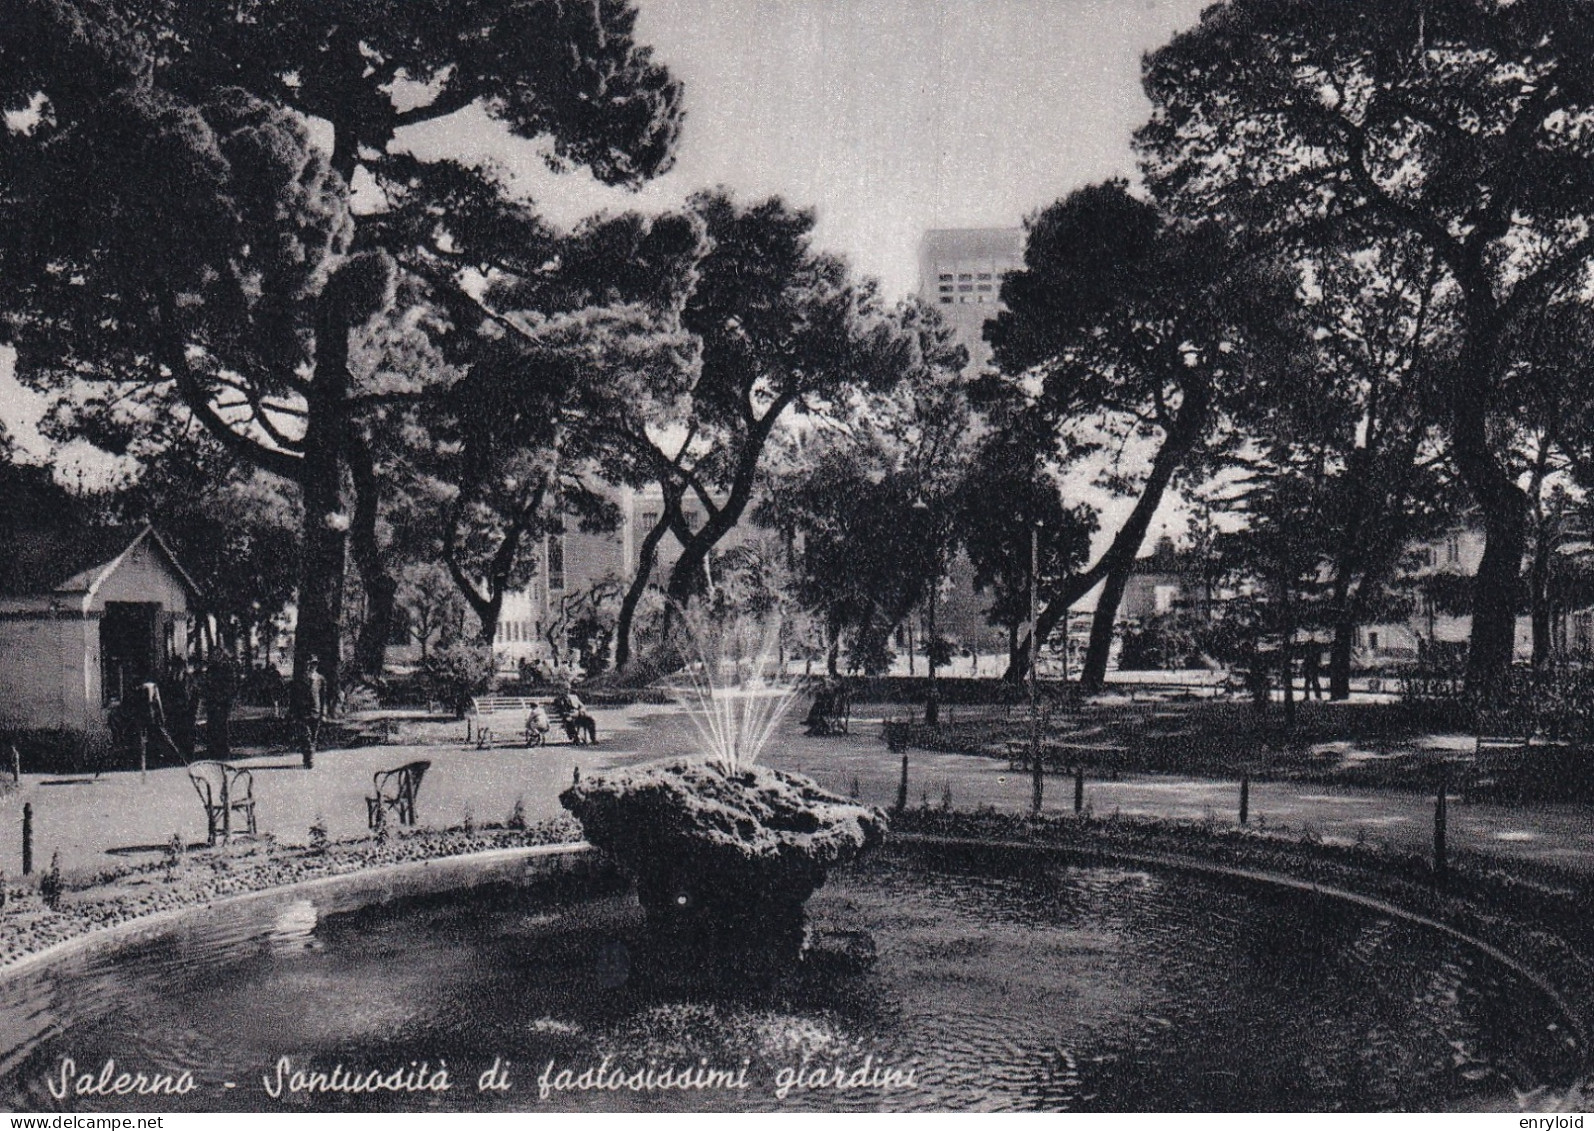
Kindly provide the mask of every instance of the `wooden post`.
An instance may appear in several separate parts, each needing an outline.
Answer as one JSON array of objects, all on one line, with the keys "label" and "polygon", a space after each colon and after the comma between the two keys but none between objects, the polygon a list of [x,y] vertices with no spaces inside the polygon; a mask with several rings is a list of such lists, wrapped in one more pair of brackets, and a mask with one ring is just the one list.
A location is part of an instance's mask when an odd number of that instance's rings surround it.
[{"label": "wooden post", "polygon": [[32,802],[24,803],[23,811],[22,846],[22,875],[31,875],[33,868],[33,809]]},{"label": "wooden post", "polygon": [[18,749],[13,743],[10,748],[12,759],[12,772],[14,785],[20,782],[20,754]]},{"label": "wooden post", "polygon": [[1248,824],[1250,783],[1248,773],[1244,773],[1242,777],[1240,789],[1239,816],[1239,824],[1244,825]]},{"label": "wooden post", "polygon": [[908,755],[904,751],[901,761],[901,770],[896,805],[896,812],[900,814],[904,812],[906,808],[908,795],[908,784],[909,762]]},{"label": "wooden post", "polygon": [[1444,887],[1448,878],[1448,869],[1446,837],[1447,833],[1447,807],[1448,763],[1441,763],[1439,781],[1436,800],[1434,820],[1434,877],[1436,885]]},{"label": "wooden post", "polygon": [[1074,788],[1074,810],[1076,814],[1081,813],[1084,805],[1085,770],[1082,763],[1076,766]]}]

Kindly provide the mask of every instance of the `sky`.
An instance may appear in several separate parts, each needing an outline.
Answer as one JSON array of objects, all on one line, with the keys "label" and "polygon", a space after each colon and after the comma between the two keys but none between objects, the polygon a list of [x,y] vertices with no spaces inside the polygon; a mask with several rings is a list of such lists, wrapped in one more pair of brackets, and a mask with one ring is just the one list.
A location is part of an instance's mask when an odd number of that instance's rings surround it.
[{"label": "sky", "polygon": [[701,188],[724,184],[749,199],[775,194],[818,211],[817,243],[881,280],[893,298],[916,288],[918,240],[930,228],[1019,226],[1027,215],[1086,183],[1134,172],[1129,136],[1150,110],[1138,84],[1141,55],[1197,21],[1204,0],[639,0],[638,36],[683,81],[687,114],[675,169],[635,194],[603,187],[585,175],[548,173],[532,144],[508,138],[479,115],[465,115],[412,132],[404,141],[422,155],[458,148],[500,162],[551,219],[567,225],[599,209],[663,209]]},{"label": "sky", "polygon": [[[881,279],[888,298],[916,289],[918,241],[930,228],[1018,226],[1026,216],[1087,182],[1134,174],[1129,135],[1150,110],[1138,86],[1141,56],[1197,20],[1204,0],[639,0],[637,35],[683,82],[687,115],[674,169],[636,193],[606,188],[582,173],[549,173],[534,144],[511,138],[478,112],[469,111],[406,133],[400,141],[422,156],[447,153],[497,162],[552,221],[568,226],[599,210],[669,209],[700,188],[724,184],[746,200],[776,194],[817,211],[816,244],[845,256],[859,272]],[[35,456],[45,453],[31,426],[43,404],[12,379],[9,351],[0,351],[0,418]]]}]

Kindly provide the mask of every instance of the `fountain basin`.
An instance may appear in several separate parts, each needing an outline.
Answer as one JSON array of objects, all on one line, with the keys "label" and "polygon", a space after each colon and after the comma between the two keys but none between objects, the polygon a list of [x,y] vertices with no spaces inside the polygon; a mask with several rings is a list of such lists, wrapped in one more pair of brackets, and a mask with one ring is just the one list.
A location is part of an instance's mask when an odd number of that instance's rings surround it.
[{"label": "fountain basin", "polygon": [[[1066,856],[992,848],[893,845],[837,871],[809,903],[816,928],[868,937],[878,955],[875,963],[799,963],[784,980],[737,982],[692,967],[662,967],[648,919],[633,897],[596,872],[526,875],[498,861],[497,883],[430,896],[417,881],[375,883],[362,899],[348,886],[283,891],[191,914],[147,937],[87,950],[0,982],[0,1102],[13,1110],[1357,1110],[1509,1105],[1513,1091],[1570,1081],[1585,1063],[1567,1018],[1537,985],[1462,939],[1329,896],[1246,880],[1149,868],[1070,863]],[[269,1092],[284,1057],[294,1070],[364,1072],[446,1063],[452,1086],[444,1092]],[[192,1071],[197,1087],[184,1097],[54,1097],[65,1057],[87,1072],[114,1058],[121,1070]],[[746,1087],[646,1088],[649,1067],[742,1073]],[[496,1062],[512,1087],[477,1089]],[[623,1068],[621,1088],[589,1086]]]},{"label": "fountain basin", "polygon": [[709,946],[735,957],[760,951],[778,960],[796,955],[803,938],[805,902],[823,883],[828,872],[881,843],[887,826],[883,812],[830,794],[804,776],[759,766],[729,768],[714,760],[685,760],[613,771],[577,783],[560,795],[560,801],[580,822],[587,840],[611,855],[623,871],[635,880],[638,897],[654,926],[695,946]]}]

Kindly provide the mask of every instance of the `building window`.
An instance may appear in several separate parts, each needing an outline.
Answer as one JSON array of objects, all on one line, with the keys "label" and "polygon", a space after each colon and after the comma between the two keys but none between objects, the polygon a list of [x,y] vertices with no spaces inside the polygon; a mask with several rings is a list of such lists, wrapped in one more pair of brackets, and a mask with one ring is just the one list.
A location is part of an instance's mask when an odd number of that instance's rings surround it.
[{"label": "building window", "polygon": [[1436,551],[1432,546],[1424,547],[1423,554],[1423,564],[1428,567],[1432,567],[1436,565]]},{"label": "building window", "polygon": [[940,298],[940,304],[952,304],[954,300],[951,295],[942,295]]},{"label": "building window", "polygon": [[654,526],[658,523],[660,516],[660,512],[646,511],[641,512],[641,527],[645,530],[652,530]]},{"label": "building window", "polygon": [[1447,540],[1446,549],[1446,560],[1450,563],[1458,563],[1460,559],[1459,550],[1459,538],[1452,536]]},{"label": "building window", "polygon": [[991,292],[993,287],[989,284],[980,284],[975,288],[980,292]]},{"label": "building window", "polygon": [[547,552],[547,583],[550,591],[562,591],[565,587],[565,565],[562,535],[550,535],[548,539]]},{"label": "building window", "polygon": [[977,278],[982,281],[988,281],[992,279],[992,274],[988,272],[983,273],[979,273]]},{"label": "building window", "polygon": [[960,273],[958,276],[958,282],[973,282],[973,275],[970,273]]},{"label": "building window", "polygon": [[954,277],[952,273],[938,273],[938,281],[943,282],[949,282],[953,281]]},{"label": "building window", "polygon": [[1375,651],[1379,649],[1379,633],[1376,631],[1368,631],[1368,645],[1370,649]]},{"label": "building window", "polygon": [[939,292],[944,294],[947,293],[951,293],[954,289],[953,284],[948,283],[939,285]]},{"label": "building window", "polygon": [[961,284],[957,287],[959,291],[964,293],[973,291],[973,284]]}]

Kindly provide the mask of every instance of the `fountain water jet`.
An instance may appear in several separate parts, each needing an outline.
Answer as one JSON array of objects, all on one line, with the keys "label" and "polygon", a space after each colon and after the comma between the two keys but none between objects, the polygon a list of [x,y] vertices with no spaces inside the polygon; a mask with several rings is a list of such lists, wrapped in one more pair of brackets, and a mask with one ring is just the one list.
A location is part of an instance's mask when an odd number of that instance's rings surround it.
[{"label": "fountain water jet", "polygon": [[677,685],[701,743],[701,756],[591,776],[562,793],[559,801],[580,820],[587,840],[608,852],[636,883],[639,898],[651,921],[667,935],[741,959],[757,956],[788,958],[800,953],[805,939],[804,901],[824,882],[826,873],[884,840],[885,814],[825,791],[806,777],[755,764],[797,697],[797,690],[775,667],[778,622],[741,617],[701,618],[683,619],[694,656]]}]

